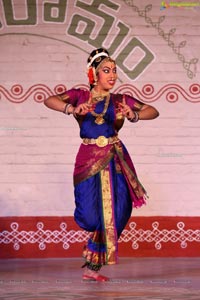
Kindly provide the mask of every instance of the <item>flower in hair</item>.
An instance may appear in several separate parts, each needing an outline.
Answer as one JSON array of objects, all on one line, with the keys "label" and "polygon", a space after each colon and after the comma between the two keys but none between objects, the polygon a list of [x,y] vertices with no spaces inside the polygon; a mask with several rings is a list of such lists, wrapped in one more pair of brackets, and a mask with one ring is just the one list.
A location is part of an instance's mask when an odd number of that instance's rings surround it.
[{"label": "flower in hair", "polygon": [[96,77],[95,68],[93,67],[89,67],[88,69],[88,73],[87,73],[89,80],[89,84],[93,85],[96,81]]}]

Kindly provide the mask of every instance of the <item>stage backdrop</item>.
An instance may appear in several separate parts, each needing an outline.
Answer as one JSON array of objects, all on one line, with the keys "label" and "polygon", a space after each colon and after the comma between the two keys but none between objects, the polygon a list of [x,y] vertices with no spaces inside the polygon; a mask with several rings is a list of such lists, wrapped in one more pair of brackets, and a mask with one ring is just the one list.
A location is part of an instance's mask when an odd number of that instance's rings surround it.
[{"label": "stage backdrop", "polygon": [[0,209],[0,257],[65,257],[81,255],[82,244],[88,239],[88,234],[77,227],[73,220],[74,203],[72,174],[76,153],[80,143],[79,130],[74,118],[48,109],[43,105],[43,100],[50,95],[61,92],[73,87],[88,89],[88,83],[86,73],[86,63],[89,52],[97,47],[106,47],[117,63],[119,79],[113,91],[132,95],[145,103],[154,105],[160,111],[160,116],[157,120],[143,121],[133,124],[127,121],[119,136],[127,147],[135,164],[139,177],[149,194],[148,204],[140,209],[134,210],[130,221],[119,242],[120,255],[139,256],[199,256],[200,228],[200,203],[199,199],[200,191],[200,81],[199,69],[200,29],[200,5],[198,1],[179,2],[166,2],[146,0],[127,1],[113,0],[44,0],[1,0],[0,5]]}]

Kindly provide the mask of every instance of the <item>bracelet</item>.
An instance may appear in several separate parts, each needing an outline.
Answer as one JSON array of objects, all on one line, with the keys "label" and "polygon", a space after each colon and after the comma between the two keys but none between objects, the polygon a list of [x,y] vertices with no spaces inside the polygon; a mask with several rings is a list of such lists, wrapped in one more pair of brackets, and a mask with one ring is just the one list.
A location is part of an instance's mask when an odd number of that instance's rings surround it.
[{"label": "bracelet", "polygon": [[63,113],[66,114],[67,108],[69,104],[67,103],[64,108]]},{"label": "bracelet", "polygon": [[135,110],[134,112],[135,116],[132,118],[127,120],[129,120],[129,121],[134,123],[139,121],[139,115]]},{"label": "bracelet", "polygon": [[70,114],[68,111],[69,107],[73,105],[72,104],[68,104],[66,111],[66,112],[69,116]]},{"label": "bracelet", "polygon": [[69,114],[67,115],[71,114],[68,112],[69,107],[73,105],[69,103],[67,103],[64,108],[63,113],[65,114]]}]

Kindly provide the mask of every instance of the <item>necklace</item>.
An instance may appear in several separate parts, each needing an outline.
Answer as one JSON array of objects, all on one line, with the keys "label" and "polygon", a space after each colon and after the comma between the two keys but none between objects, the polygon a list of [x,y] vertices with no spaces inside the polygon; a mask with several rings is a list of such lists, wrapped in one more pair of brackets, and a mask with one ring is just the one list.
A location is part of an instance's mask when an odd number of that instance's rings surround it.
[{"label": "necklace", "polygon": [[[95,123],[99,125],[103,124],[105,122],[104,117],[105,113],[106,114],[108,107],[110,98],[110,94],[108,93],[106,97],[104,108],[102,112],[100,113],[99,114],[93,111],[91,111],[91,113],[96,119],[95,118]],[[104,99],[103,97],[102,101]],[[101,101],[100,99],[99,101]]]},{"label": "necklace", "polygon": [[99,93],[94,90],[92,90],[92,99],[94,102],[103,101],[106,96],[109,95],[109,92]]}]

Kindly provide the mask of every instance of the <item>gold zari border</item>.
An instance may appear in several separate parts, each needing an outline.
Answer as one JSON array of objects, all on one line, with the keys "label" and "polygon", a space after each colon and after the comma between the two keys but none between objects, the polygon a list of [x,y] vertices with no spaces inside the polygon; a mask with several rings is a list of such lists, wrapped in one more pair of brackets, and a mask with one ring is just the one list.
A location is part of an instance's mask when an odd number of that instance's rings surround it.
[{"label": "gold zari border", "polygon": [[102,199],[103,215],[104,219],[105,237],[107,252],[107,264],[116,264],[117,260],[117,236],[115,228],[114,211],[113,203],[112,198],[112,192],[111,188],[110,179],[109,169],[107,168],[100,172],[101,181],[102,187],[101,186],[102,192]]}]

